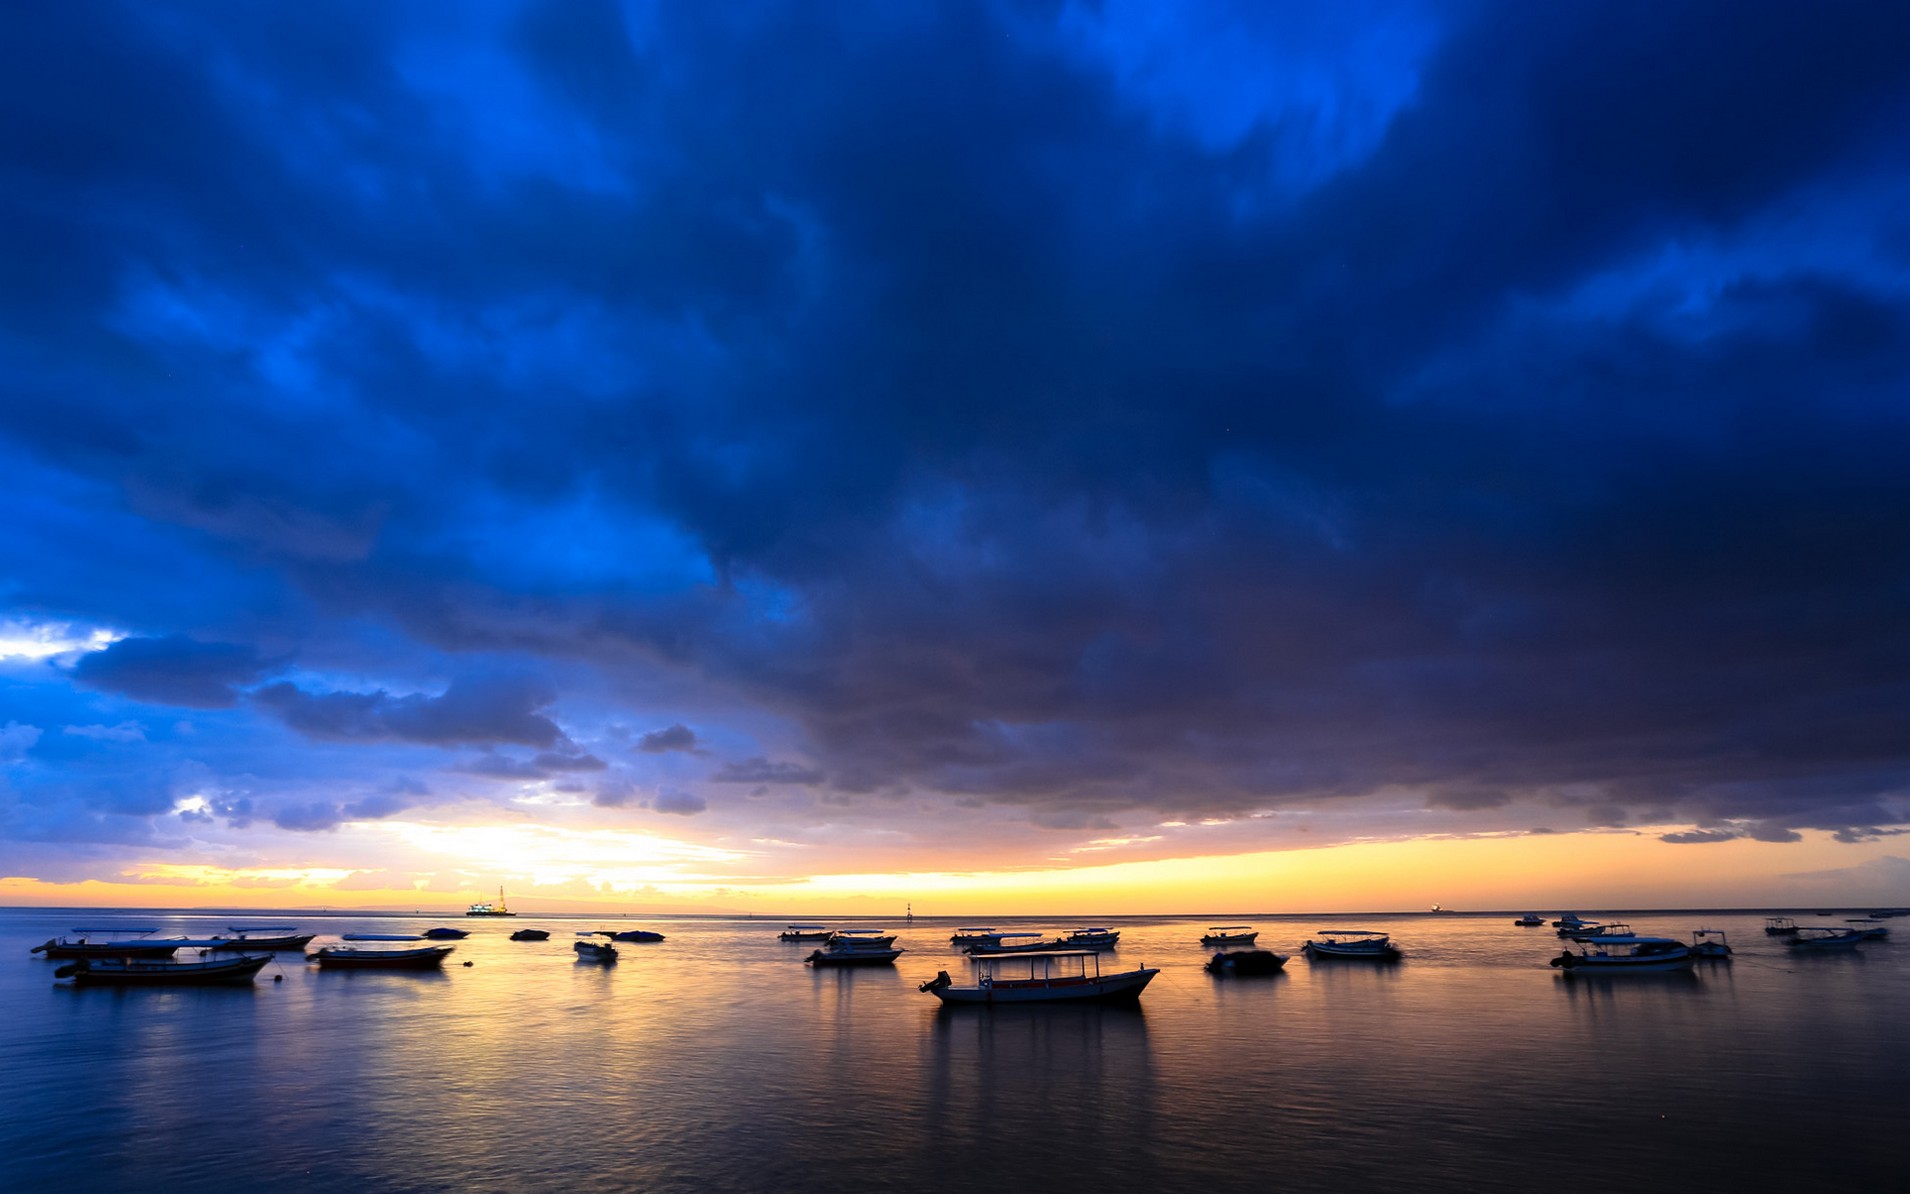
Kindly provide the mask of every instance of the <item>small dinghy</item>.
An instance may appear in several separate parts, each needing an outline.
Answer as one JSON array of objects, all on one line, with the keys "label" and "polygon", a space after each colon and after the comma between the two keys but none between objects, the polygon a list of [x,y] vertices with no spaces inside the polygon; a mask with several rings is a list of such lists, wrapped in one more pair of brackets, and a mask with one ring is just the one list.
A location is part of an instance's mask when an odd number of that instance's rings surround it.
[{"label": "small dinghy", "polygon": [[614,945],[581,939],[573,943],[573,949],[578,955],[580,961],[603,963],[615,963],[618,959],[618,951]]},{"label": "small dinghy", "polygon": [[511,933],[510,940],[515,941],[547,941],[551,933],[546,930],[530,929],[521,929]]}]

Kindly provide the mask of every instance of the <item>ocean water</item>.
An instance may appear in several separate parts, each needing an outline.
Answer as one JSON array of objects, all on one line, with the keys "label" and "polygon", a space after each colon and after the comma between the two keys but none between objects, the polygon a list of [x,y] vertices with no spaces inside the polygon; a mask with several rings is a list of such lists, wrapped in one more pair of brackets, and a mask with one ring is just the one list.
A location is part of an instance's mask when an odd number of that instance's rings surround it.
[{"label": "ocean water", "polygon": [[[1296,955],[1276,977],[1220,979],[1203,972],[1202,918],[1115,918],[1124,935],[1107,968],[1161,967],[1138,1006],[944,1009],[916,986],[944,968],[960,979],[968,967],[946,942],[957,920],[840,923],[897,930],[907,951],[894,969],[812,970],[800,962],[813,946],[777,942],[774,921],[694,918],[219,916],[0,909],[0,1190],[17,1191],[280,1189],[334,1191],[1033,1189],[1478,1191],[1546,1188],[1878,1190],[1897,1187],[1910,1163],[1910,919],[1888,922],[1901,941],[1868,943],[1851,954],[1799,957],[1762,932],[1762,914],[1631,913],[1637,930],[1687,939],[1695,927],[1726,929],[1737,957],[1690,974],[1571,980],[1545,965],[1561,946],[1551,929],[1516,928],[1505,914],[1255,918],[1261,946]],[[346,932],[416,932],[436,923],[471,929],[442,974],[322,972],[285,953],[248,989],[71,989],[29,947],[83,924],[158,924],[164,935],[206,936],[245,923],[297,923],[327,939]],[[1398,965],[1309,964],[1296,949],[1312,930],[1339,926],[1387,930],[1407,954]],[[613,968],[574,961],[573,932],[596,926],[657,928],[665,943],[624,946]],[[518,927],[551,928],[547,944],[509,942]],[[996,922],[996,927],[1067,928],[1056,922]]]}]

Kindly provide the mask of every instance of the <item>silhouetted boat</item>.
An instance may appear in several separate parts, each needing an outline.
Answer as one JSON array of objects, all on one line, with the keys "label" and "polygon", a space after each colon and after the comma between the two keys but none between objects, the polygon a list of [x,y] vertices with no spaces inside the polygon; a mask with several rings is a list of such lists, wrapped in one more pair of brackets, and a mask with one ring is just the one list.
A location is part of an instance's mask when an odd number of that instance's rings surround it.
[{"label": "silhouetted boat", "polygon": [[1788,936],[1796,933],[1798,927],[1792,917],[1774,916],[1766,919],[1764,931],[1767,935],[1779,935]]},{"label": "silhouetted boat", "polygon": [[1204,967],[1209,972],[1218,975],[1232,975],[1243,976],[1273,974],[1281,971],[1289,958],[1270,951],[1256,949],[1240,951],[1216,952]]},{"label": "silhouetted boat", "polygon": [[1528,913],[1511,922],[1517,926],[1526,927],[1543,927],[1545,923],[1544,919],[1541,915],[1534,913]]},{"label": "silhouetted boat", "polygon": [[1613,975],[1690,970],[1697,958],[1690,948],[1670,938],[1632,937],[1627,939],[1581,944],[1578,954],[1567,950],[1549,964],[1571,975]]},{"label": "silhouetted boat", "polygon": [[504,888],[500,886],[498,899],[495,904],[488,902],[477,902],[469,906],[465,915],[475,917],[509,917],[518,915],[508,909],[504,897]]},{"label": "silhouetted boat", "polygon": [[514,941],[543,941],[548,940],[550,933],[546,930],[530,929],[526,928],[518,930],[512,933],[510,939]]},{"label": "silhouetted boat", "polygon": [[[456,948],[451,946],[423,946],[418,948],[393,950],[344,947],[325,947],[306,955],[307,959],[326,969],[389,969],[420,970],[441,968],[444,961]],[[366,935],[346,940],[418,940],[409,938]]]},{"label": "silhouetted boat", "polygon": [[1210,926],[1199,942],[1204,946],[1251,945],[1257,938],[1257,930],[1247,925],[1230,925],[1226,926]]},{"label": "silhouetted boat", "polygon": [[1848,949],[1860,944],[1865,938],[1862,932],[1852,929],[1843,929],[1826,926],[1798,926],[1786,944],[1795,950],[1807,952]]},{"label": "silhouetted boat", "polygon": [[815,924],[792,924],[778,935],[780,940],[786,942],[815,941],[825,941],[833,935],[833,930],[826,926]]},{"label": "silhouetted boat", "polygon": [[1563,913],[1560,918],[1551,922],[1552,927],[1569,932],[1576,931],[1593,923],[1582,919],[1574,913]]},{"label": "silhouetted boat", "polygon": [[[302,950],[315,938],[316,934],[298,934],[293,926],[233,927],[227,930],[239,936],[219,939],[220,943],[210,948],[225,951],[281,951]],[[252,934],[273,934],[277,935],[257,936]]]},{"label": "silhouetted boat", "polygon": [[1721,930],[1699,929],[1693,931],[1693,942],[1690,948],[1695,956],[1701,960],[1729,960],[1733,952],[1727,941],[1725,932]]},{"label": "silhouetted boat", "polygon": [[1119,931],[1103,927],[1089,927],[1072,930],[1061,941],[1064,948],[1075,949],[1112,950],[1117,949],[1120,935]]},{"label": "silhouetted boat", "polygon": [[1048,940],[1042,932],[1005,932],[996,934],[994,942],[982,942],[969,945],[964,952],[971,956],[988,956],[1062,950],[1066,948],[1061,942]]},{"label": "silhouetted boat", "polygon": [[1400,951],[1391,943],[1388,934],[1364,930],[1316,930],[1317,940],[1308,940],[1303,947],[1310,960],[1342,960],[1395,961],[1401,956]]},{"label": "silhouetted boat", "polygon": [[444,927],[435,927],[426,930],[422,935],[425,939],[463,939],[469,936],[469,931],[461,929]]},{"label": "silhouetted boat", "polygon": [[945,1004],[1003,1004],[1135,1000],[1159,970],[1145,967],[1113,974],[1100,973],[1101,952],[1086,950],[1052,950],[973,959],[978,982],[970,986],[956,986],[946,971],[939,972],[936,978],[920,985],[919,990],[933,994]]},{"label": "silhouetted boat", "polygon": [[272,959],[270,954],[181,962],[171,960],[97,957],[78,959],[55,970],[55,978],[72,978],[77,985],[146,986],[157,985],[251,985],[257,972]]},{"label": "silhouetted boat", "polygon": [[[77,940],[64,938],[52,939],[29,950],[35,954],[43,954],[48,958],[129,958],[158,959],[169,958],[180,948],[214,948],[220,939],[149,938],[158,929],[147,927],[109,927],[105,928],[77,928],[72,931],[82,935]],[[115,933],[133,934],[133,937],[98,940],[85,934],[111,934]]]},{"label": "silhouetted boat", "polygon": [[626,930],[622,931],[604,931],[614,941],[641,943],[657,943],[665,940],[664,935],[653,931],[645,930]]},{"label": "silhouetted boat", "polygon": [[1867,940],[1876,940],[1887,939],[1889,934],[1888,928],[1875,918],[1850,918],[1844,922],[1851,926]]},{"label": "silhouetted boat", "polygon": [[957,929],[950,939],[951,944],[962,946],[995,943],[999,941],[1000,933],[992,927],[969,926]]},{"label": "silhouetted boat", "polygon": [[821,949],[815,950],[804,961],[813,966],[890,965],[904,950],[893,947],[894,936],[883,935],[874,931],[856,931],[848,933],[838,933]]},{"label": "silhouetted boat", "polygon": [[618,951],[612,944],[578,940],[572,945],[580,960],[604,963],[615,963],[618,959]]}]

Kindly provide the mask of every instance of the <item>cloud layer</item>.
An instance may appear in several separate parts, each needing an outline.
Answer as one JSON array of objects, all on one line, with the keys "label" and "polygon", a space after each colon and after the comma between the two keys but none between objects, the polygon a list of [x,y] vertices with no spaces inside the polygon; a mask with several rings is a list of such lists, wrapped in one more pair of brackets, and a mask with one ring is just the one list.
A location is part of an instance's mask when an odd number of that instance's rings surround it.
[{"label": "cloud layer", "polygon": [[1225,821],[1238,848],[1278,841],[1299,812],[1341,835],[1677,823],[1670,842],[1880,836],[1910,818],[1910,339],[1906,15],[1880,10],[1833,22],[1786,5],[1692,5],[1653,15],[1489,4],[1323,14],[1122,4],[856,10],[794,6],[471,5],[439,10],[8,12],[0,36],[19,50],[0,88],[21,135],[1,164],[1,460],[18,483],[0,538],[0,618],[112,630],[109,647],[5,671],[5,840],[120,841],[321,829],[427,806],[442,815],[686,815],[735,839],[912,841],[923,863],[1018,820],[1037,856],[1112,828]]}]

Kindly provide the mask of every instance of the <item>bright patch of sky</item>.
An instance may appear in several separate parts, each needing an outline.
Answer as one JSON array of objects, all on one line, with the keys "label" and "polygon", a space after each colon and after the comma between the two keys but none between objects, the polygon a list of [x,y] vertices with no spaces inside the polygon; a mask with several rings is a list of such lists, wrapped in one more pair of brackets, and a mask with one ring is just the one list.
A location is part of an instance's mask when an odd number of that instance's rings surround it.
[{"label": "bright patch of sky", "polygon": [[1418,89],[1421,65],[1437,45],[1437,30],[1429,12],[1410,5],[1164,5],[1143,0],[1116,0],[1099,4],[1069,3],[1060,18],[1060,30],[1067,45],[1105,66],[1123,90],[1165,126],[1187,136],[1209,152],[1226,153],[1257,132],[1269,133],[1275,148],[1273,186],[1292,195],[1304,192],[1371,155]]}]

